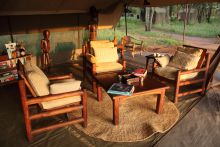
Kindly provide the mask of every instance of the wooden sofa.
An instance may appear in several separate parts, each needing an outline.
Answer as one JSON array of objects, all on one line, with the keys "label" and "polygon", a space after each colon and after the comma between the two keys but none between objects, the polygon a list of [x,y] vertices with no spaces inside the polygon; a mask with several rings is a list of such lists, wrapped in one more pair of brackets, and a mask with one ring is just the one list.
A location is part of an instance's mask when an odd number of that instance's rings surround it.
[{"label": "wooden sofa", "polygon": [[[46,77],[42,71],[35,65],[30,62],[28,62],[23,66],[19,59],[17,65],[19,77],[19,87],[22,105],[26,130],[27,137],[30,142],[33,135],[46,131],[57,128],[77,123],[82,123],[85,128],[87,125],[87,94],[85,89],[81,89],[80,85],[81,81],[73,79],[71,73],[70,75],[66,75],[51,77]],[[62,114],[66,114],[76,110],[81,110],[82,114],[81,116],[71,120],[68,119],[65,121],[50,125],[41,127],[34,130],[32,126],[32,121],[54,116]],[[37,113],[32,113],[29,109],[33,107],[37,109]],[[29,93],[25,92],[28,87]]]},{"label": "wooden sofa", "polygon": [[[177,51],[174,56],[170,58],[170,57],[166,56],[155,58],[154,67],[154,75],[158,77],[159,77],[159,79],[167,81],[173,83],[175,88],[174,97],[174,102],[178,102],[179,97],[185,96],[191,94],[198,93],[205,94],[206,88],[205,86],[209,67],[210,59],[210,54],[206,52],[208,51],[205,49],[203,49],[185,45],[185,46],[178,48]],[[184,87],[185,86],[192,85],[195,84],[200,85],[199,88],[195,89],[190,89],[183,92],[180,92],[180,88]]]}]

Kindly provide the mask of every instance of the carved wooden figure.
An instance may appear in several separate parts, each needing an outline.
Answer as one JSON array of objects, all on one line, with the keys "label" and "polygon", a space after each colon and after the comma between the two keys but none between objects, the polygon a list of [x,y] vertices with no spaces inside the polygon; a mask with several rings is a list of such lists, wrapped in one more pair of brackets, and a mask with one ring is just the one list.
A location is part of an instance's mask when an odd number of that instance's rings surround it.
[{"label": "carved wooden figure", "polygon": [[50,34],[49,30],[44,30],[43,33],[44,38],[41,40],[41,44],[42,56],[42,66],[44,69],[49,67],[50,65],[50,60],[51,62],[49,54],[50,48],[50,39],[49,41]]}]

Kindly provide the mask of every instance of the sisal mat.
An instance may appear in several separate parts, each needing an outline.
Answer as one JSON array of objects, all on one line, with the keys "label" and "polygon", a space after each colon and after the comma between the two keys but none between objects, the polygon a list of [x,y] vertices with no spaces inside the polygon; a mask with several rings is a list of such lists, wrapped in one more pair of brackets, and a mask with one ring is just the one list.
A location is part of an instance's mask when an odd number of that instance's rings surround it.
[{"label": "sisal mat", "polygon": [[[163,133],[170,129],[176,122],[179,117],[179,112],[174,104],[170,101],[166,99],[164,104],[162,113],[158,114],[155,112],[156,106],[156,95],[148,95],[140,97],[136,97],[123,101],[120,105],[119,112],[120,116],[119,121],[119,125],[114,125],[112,122],[112,114],[113,116],[112,107],[112,101],[110,97],[105,93],[103,93],[103,102],[98,102],[94,94],[89,93],[88,100],[88,124],[87,128],[83,128],[80,124],[73,126],[90,136],[101,139],[105,141],[118,142],[131,142],[140,141],[146,139],[150,137],[154,134],[158,132]],[[69,118],[77,116],[77,113],[73,113],[69,114]]]}]

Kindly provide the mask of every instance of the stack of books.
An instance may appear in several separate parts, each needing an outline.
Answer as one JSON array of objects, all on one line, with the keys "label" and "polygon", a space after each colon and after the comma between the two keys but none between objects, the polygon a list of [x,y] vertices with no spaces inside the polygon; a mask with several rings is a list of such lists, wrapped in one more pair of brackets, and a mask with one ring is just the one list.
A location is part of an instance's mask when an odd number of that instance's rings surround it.
[{"label": "stack of books", "polygon": [[109,89],[107,92],[107,93],[121,95],[129,96],[133,94],[135,87],[133,85],[129,85],[120,83],[114,83]]},{"label": "stack of books", "polygon": [[147,69],[146,71],[144,68],[139,68],[135,70],[131,73],[134,75],[140,77],[146,77],[147,73]]},{"label": "stack of books", "polygon": [[14,71],[11,71],[7,73],[1,74],[0,77],[0,83],[2,83],[14,80],[18,79],[18,77],[17,70],[12,70]]}]

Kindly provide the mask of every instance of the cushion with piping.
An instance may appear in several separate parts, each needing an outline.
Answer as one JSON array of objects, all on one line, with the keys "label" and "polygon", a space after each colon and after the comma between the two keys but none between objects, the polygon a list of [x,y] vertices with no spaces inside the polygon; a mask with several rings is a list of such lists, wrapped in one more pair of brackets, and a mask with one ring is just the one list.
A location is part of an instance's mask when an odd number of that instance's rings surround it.
[{"label": "cushion with piping", "polygon": [[119,71],[123,69],[123,67],[120,63],[116,62],[105,62],[103,63],[97,63],[96,66],[96,73],[100,73],[112,71]]},{"label": "cushion with piping", "polygon": [[26,61],[25,65],[24,63],[25,76],[26,76],[28,81],[32,87],[37,96],[41,96],[48,95],[49,93],[49,87],[48,87],[50,82],[46,75],[43,72],[40,68],[35,65],[30,62],[32,61]]},{"label": "cushion with piping", "polygon": [[46,81],[45,78],[43,76],[36,71],[31,71],[27,73],[26,72],[26,76],[28,81],[33,89],[37,96],[44,96],[49,94],[50,93],[49,90],[49,82],[48,78]]},{"label": "cushion with piping", "polygon": [[[57,94],[69,92],[76,91],[81,89],[81,81],[73,79],[66,79],[64,80],[59,80],[52,82],[51,83],[49,87],[50,87],[50,94]],[[41,105],[43,109],[50,109],[59,107],[68,105],[76,102],[80,102],[81,100],[81,96],[71,96],[73,97],[69,97],[55,100],[46,102],[42,102]]]},{"label": "cushion with piping", "polygon": [[159,64],[161,67],[166,67],[168,64],[170,60],[170,56],[166,54],[167,55],[165,55],[161,57],[155,57],[155,59]]},{"label": "cushion with piping", "polygon": [[[156,73],[154,74],[160,75],[158,76],[164,77],[171,80],[176,80],[177,73],[178,69],[179,71],[180,69],[174,67],[168,66],[164,67],[159,67],[155,68],[154,72]],[[180,76],[180,80],[186,80],[195,78],[198,74],[199,73],[192,73],[188,74],[185,74]]]},{"label": "cushion with piping", "polygon": [[184,53],[193,55],[199,57],[200,57],[203,51],[203,49],[196,48],[184,47],[179,47],[178,46],[177,51],[185,52]]},{"label": "cushion with piping", "polygon": [[94,55],[96,58],[96,63],[111,62],[117,62],[119,58],[117,51],[117,47],[113,47],[115,48],[94,48],[94,54],[96,55]]},{"label": "cushion with piping", "polygon": [[81,81],[73,79],[68,79],[64,80],[60,80],[56,81],[53,83],[52,83],[49,85],[50,89],[50,94],[56,94],[68,92],[80,90],[81,88]]},{"label": "cushion with piping", "polygon": [[185,52],[176,51],[175,55],[172,58],[168,65],[174,67],[182,69],[187,70],[195,69],[197,67],[199,59],[201,58],[190,54],[183,53]]}]

